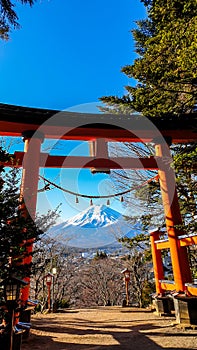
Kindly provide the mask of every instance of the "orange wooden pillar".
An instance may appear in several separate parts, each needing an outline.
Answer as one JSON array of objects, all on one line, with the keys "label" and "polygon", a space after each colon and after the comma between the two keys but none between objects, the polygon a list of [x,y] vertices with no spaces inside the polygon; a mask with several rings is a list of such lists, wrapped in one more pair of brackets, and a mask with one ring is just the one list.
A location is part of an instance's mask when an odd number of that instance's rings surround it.
[{"label": "orange wooden pillar", "polygon": [[[30,216],[33,220],[35,219],[36,211],[37,196],[40,158],[41,143],[42,143],[44,138],[43,134],[36,132],[36,134],[31,130],[23,133],[24,147],[24,153],[22,178],[20,196],[22,201],[24,201],[22,207],[23,211],[23,215],[27,217]],[[25,304],[29,297],[29,293],[30,285],[28,284],[27,287],[22,289],[22,294],[21,298],[23,303]],[[29,256],[24,259],[23,263],[28,264],[32,262],[32,258],[33,257]],[[30,254],[33,248],[33,239],[27,249]],[[29,277],[25,279],[28,283],[31,282]]]},{"label": "orange wooden pillar", "polygon": [[157,250],[157,248],[155,242],[155,241],[159,240],[160,236],[160,232],[157,230],[150,232],[150,238],[152,255],[153,265],[154,274],[155,278],[156,292],[158,294],[162,294],[163,292],[162,287],[161,289],[161,284],[159,281],[164,279],[164,274],[162,258],[161,254],[161,250]]},{"label": "orange wooden pillar", "polygon": [[180,247],[180,243],[177,236],[185,234],[182,230],[179,230],[174,226],[182,224],[182,219],[181,217],[176,188],[175,176],[174,171],[172,167],[172,160],[169,147],[165,141],[161,139],[155,142],[155,146],[156,156],[163,158],[162,169],[158,170],[162,198],[164,209],[167,230],[170,247],[171,258],[174,277],[175,287],[177,292],[184,292],[186,282],[190,283],[192,281],[187,251],[186,247]]}]

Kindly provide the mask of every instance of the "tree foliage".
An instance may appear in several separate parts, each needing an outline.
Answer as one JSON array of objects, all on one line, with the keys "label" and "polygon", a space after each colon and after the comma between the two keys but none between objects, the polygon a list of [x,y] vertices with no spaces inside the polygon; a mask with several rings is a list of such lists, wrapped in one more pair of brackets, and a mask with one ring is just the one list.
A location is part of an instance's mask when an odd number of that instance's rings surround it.
[{"label": "tree foliage", "polygon": [[[158,117],[170,115],[177,119],[180,113],[184,113],[191,114],[195,109],[196,105],[197,83],[196,56],[197,42],[196,30],[197,24],[197,3],[192,0],[185,1],[173,0],[141,0],[144,4],[147,10],[147,18],[143,20],[137,21],[137,28],[132,31],[136,46],[136,52],[138,56],[132,65],[128,65],[121,70],[129,77],[137,79],[137,83],[135,87],[129,86],[126,87],[128,94],[122,97],[112,96],[100,98],[109,108],[128,112],[129,108],[141,113],[145,116]],[[172,145],[171,149],[174,160],[174,164],[177,181],[177,186],[181,208],[185,224],[189,225],[187,231],[195,232],[196,228],[194,224],[196,212],[196,173],[195,169],[196,151],[196,147],[193,143],[188,145]],[[136,191],[135,195],[143,206],[152,210],[152,214],[154,214],[154,208],[161,208],[161,201],[159,183],[152,182]],[[124,180],[120,173],[119,182],[122,187],[123,181],[126,188],[128,181],[132,181],[133,174],[130,176],[127,172]],[[151,219],[152,215],[146,212],[144,218]],[[139,173],[136,172],[139,182],[141,179]],[[156,212],[157,218],[161,216]],[[147,171],[142,173],[147,175]]]},{"label": "tree foliage", "polygon": [[188,145],[173,145],[172,150],[174,161],[174,165],[176,176],[177,190],[179,195],[181,212],[184,220],[184,229],[189,233],[196,233],[197,229],[196,219],[197,215],[197,171],[196,167],[197,161],[197,144],[192,144]]},{"label": "tree foliage", "polygon": [[[136,169],[130,170],[112,170],[110,176],[111,180],[113,181],[113,185],[117,192],[125,192],[131,187],[132,191],[124,194],[122,204],[125,209],[125,219],[132,225],[136,224],[141,219],[142,226],[139,227],[137,231],[142,229],[146,231],[149,229],[150,224],[157,226],[160,226],[164,221],[164,216],[157,173],[158,171],[146,169],[141,170]],[[110,156],[117,157],[121,157],[148,158],[154,154],[154,148],[153,144],[132,143],[126,142],[113,145],[115,144],[110,145]]]},{"label": "tree foliage", "polygon": [[[132,65],[128,65],[121,70],[130,78],[135,78],[137,81],[136,87],[130,86],[125,87],[129,93],[121,97],[113,96],[102,97],[101,99],[106,105],[105,110],[121,113],[132,113],[133,110],[140,112],[145,116],[158,117],[172,115],[176,118],[179,114],[184,113],[188,114],[195,110],[197,89],[196,51],[197,47],[197,38],[196,34],[197,20],[197,3],[192,0],[179,2],[179,0],[141,0],[144,4],[147,10],[147,19],[137,21],[137,28],[132,31],[135,42],[137,57]],[[187,216],[187,224],[188,222],[188,213],[194,213],[196,182],[192,161],[195,146],[190,145],[186,146],[172,146],[173,153],[175,164],[179,197],[181,201],[181,208],[183,215]],[[161,200],[159,187],[159,183],[153,182],[146,185],[135,192],[135,196],[143,206],[144,210],[143,217],[149,220],[154,216],[159,218],[163,225],[162,214],[158,213],[161,209]],[[112,172],[112,176],[117,179],[121,189],[127,187],[129,182],[141,182],[143,177],[148,176],[148,172],[124,172],[124,174],[117,172]],[[191,209],[191,197],[188,202],[188,194],[193,191],[193,206]],[[141,147],[141,155],[143,152],[144,147]],[[152,216],[147,210],[152,211]],[[128,146],[128,154],[131,146]],[[139,156],[139,150],[135,154]]]},{"label": "tree foliage", "polygon": [[36,242],[47,228],[55,221],[58,215],[58,211],[50,212],[38,218],[37,221],[33,221],[31,217],[24,214],[19,197],[19,190],[20,178],[18,173],[18,169],[14,168],[14,167],[7,171],[3,165],[6,161],[11,160],[11,157],[0,147],[0,165],[1,163],[0,172],[0,278],[3,279],[12,274],[20,278],[30,276],[31,272],[31,264],[24,264],[22,260],[32,254],[28,248],[32,241]]},{"label": "tree foliage", "polygon": [[42,311],[46,307],[48,294],[46,282],[45,277],[49,272],[53,274],[53,268],[57,269],[54,275],[53,286],[53,296],[54,308],[62,306],[63,300],[69,302],[71,298],[73,286],[74,286],[73,279],[74,274],[75,276],[76,264],[76,257],[71,250],[69,251],[66,246],[55,240],[45,235],[41,237],[40,241],[36,242],[34,250],[33,263],[32,269],[33,275],[31,281],[31,297],[35,299],[39,299]]},{"label": "tree foliage", "polygon": [[46,306],[47,298],[47,288],[46,283],[43,283],[44,277],[48,272],[52,272],[52,268],[56,267],[56,273],[54,277],[53,296],[54,306],[62,308],[64,304],[76,307],[82,307],[111,304],[116,305],[121,305],[123,297],[124,288],[122,275],[121,272],[124,267],[124,262],[119,259],[113,259],[109,257],[103,252],[98,252],[93,258],[82,258],[81,252],[56,241],[48,237],[42,237],[40,241],[36,244],[37,248],[33,259],[36,270],[32,279],[32,285],[31,294],[33,298],[40,300],[43,310]]},{"label": "tree foliage", "polygon": [[[17,2],[17,1],[4,0],[0,0],[0,11],[1,15],[0,20],[0,37],[3,39],[7,39],[9,38],[9,34],[13,27],[15,29],[20,28],[20,26],[18,20],[19,19],[17,13],[15,9]],[[22,3],[23,4],[28,4],[31,6],[37,1],[35,0],[19,0],[18,2]]]},{"label": "tree foliage", "polygon": [[141,307],[147,306],[150,302],[149,294],[155,291],[153,284],[151,272],[152,265],[151,260],[151,253],[149,241],[149,234],[141,233],[137,234],[131,238],[124,237],[119,241],[128,248],[130,252],[126,259],[128,268],[130,272],[130,285],[131,283],[130,292],[130,298],[132,302],[137,303],[138,306]]},{"label": "tree foliage", "polygon": [[[133,63],[122,68],[122,72],[126,74],[129,78],[133,78],[137,81],[136,86],[126,86],[127,94],[121,97],[117,96],[106,96],[100,99],[106,105],[102,110],[120,113],[131,113],[135,110],[145,116],[159,118],[170,118],[178,119],[180,114],[185,114],[189,116],[196,110],[197,92],[197,77],[196,62],[197,40],[196,32],[197,24],[197,2],[192,0],[141,0],[147,10],[147,18],[136,22],[137,28],[132,30],[137,56]],[[197,215],[196,198],[196,165],[197,151],[195,143],[184,145],[172,145],[171,148],[176,176],[178,194],[183,222],[182,228],[187,234],[196,233],[196,219]],[[164,215],[161,211],[162,207],[159,182],[151,182],[135,191],[135,196],[138,200],[138,207],[142,204],[144,215],[139,214],[146,227],[158,219],[161,227],[164,222]],[[121,189],[127,188],[128,184],[133,182],[137,174],[139,182],[141,178],[140,173],[130,174],[126,172],[122,173],[116,172],[116,179]],[[194,253],[191,257],[191,261],[196,261]],[[140,216],[131,218],[137,220]],[[191,252],[195,251],[192,247]]]},{"label": "tree foliage", "polygon": [[123,67],[122,71],[130,78],[136,79],[138,83],[135,87],[129,86],[125,87],[129,93],[121,98],[116,96],[103,97],[101,100],[111,106],[124,110],[133,109],[141,113],[145,116],[157,117],[171,114],[178,115],[181,113],[189,113],[193,111],[195,107],[197,95],[197,80],[196,59],[197,39],[196,35],[197,19],[197,5],[195,1],[191,0],[186,1],[174,0],[141,0],[147,8],[148,18],[145,20],[137,21],[137,29],[132,30],[136,45],[136,51],[138,55],[133,64]]},{"label": "tree foliage", "polygon": [[80,275],[76,275],[77,281],[75,288],[75,295],[76,301],[74,302],[80,306],[86,306],[93,305],[97,306],[116,305],[121,305],[123,297],[124,288],[123,283],[123,279],[121,274],[124,264],[119,260],[113,260],[109,258],[94,259],[80,269]]}]

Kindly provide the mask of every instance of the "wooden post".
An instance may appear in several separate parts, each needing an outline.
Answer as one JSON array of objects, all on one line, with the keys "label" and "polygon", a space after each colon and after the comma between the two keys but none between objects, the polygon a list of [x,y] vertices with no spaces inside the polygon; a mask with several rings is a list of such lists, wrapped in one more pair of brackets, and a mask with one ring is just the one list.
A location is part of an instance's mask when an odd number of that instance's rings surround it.
[{"label": "wooden post", "polygon": [[163,162],[162,169],[158,170],[162,198],[164,209],[167,230],[170,247],[171,258],[173,270],[176,292],[184,292],[186,282],[191,282],[191,275],[187,253],[186,247],[180,247],[180,243],[178,239],[177,239],[179,235],[183,235],[185,233],[181,230],[177,229],[176,225],[181,225],[182,223],[176,188],[175,177],[174,171],[172,167],[172,160],[169,147],[167,143],[163,140],[159,140],[155,146],[156,156],[163,157]]},{"label": "wooden post", "polygon": [[47,301],[48,299],[48,309],[50,312],[51,308],[51,284],[47,284],[48,292]]},{"label": "wooden post", "polygon": [[125,280],[126,294],[126,305],[129,306],[129,281],[127,280]]},{"label": "wooden post", "polygon": [[[108,145],[105,139],[98,138],[98,139],[89,142],[89,144],[90,156],[99,159],[103,159],[107,160],[109,158],[108,151]],[[91,171],[93,174],[98,173],[103,173],[110,174],[110,169],[108,168],[97,168],[93,167],[92,166]]]},{"label": "wooden post", "polygon": [[130,274],[130,270],[129,272],[128,268],[127,268],[122,271],[122,272],[124,276],[125,287],[126,291],[126,305],[124,306],[129,306],[129,288]]}]

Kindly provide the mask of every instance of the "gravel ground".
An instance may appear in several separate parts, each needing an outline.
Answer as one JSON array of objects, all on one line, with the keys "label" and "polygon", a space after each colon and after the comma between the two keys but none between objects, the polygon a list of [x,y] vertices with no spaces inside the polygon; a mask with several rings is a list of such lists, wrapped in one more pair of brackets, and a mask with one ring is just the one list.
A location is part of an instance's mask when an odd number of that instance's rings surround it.
[{"label": "gravel ground", "polygon": [[197,329],[183,329],[176,325],[175,318],[171,317],[158,316],[153,312],[148,310],[133,308],[111,307],[99,307],[101,308],[67,310],[65,313],[39,314],[32,316],[32,327],[29,339],[23,342],[22,346],[22,350],[115,350],[154,350],[165,349],[172,350],[197,349]]}]

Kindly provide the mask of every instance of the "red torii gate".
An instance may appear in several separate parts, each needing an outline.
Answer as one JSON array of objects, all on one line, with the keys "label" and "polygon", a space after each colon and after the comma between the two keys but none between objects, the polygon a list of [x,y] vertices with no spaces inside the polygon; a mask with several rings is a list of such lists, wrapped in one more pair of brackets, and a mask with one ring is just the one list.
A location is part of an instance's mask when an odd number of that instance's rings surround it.
[{"label": "red torii gate", "polygon": [[[24,140],[24,152],[15,152],[18,166],[23,166],[21,189],[21,195],[25,200],[25,204],[28,209],[28,214],[35,218],[39,172],[39,167],[63,167],[72,168],[79,167],[117,169],[121,168],[130,169],[157,169],[158,171],[161,191],[166,221],[166,225],[168,236],[168,245],[170,249],[174,278],[174,289],[178,292],[185,292],[185,285],[192,282],[186,247],[179,238],[184,234],[174,226],[182,223],[176,189],[174,171],[165,160],[171,157],[168,145],[172,143],[183,143],[196,142],[196,114],[179,116],[178,122],[168,115],[168,119],[143,118],[139,124],[139,115],[128,115],[92,114],[65,112],[0,104],[0,135],[5,136],[22,136]],[[45,138],[72,140],[82,140],[98,142],[100,146],[91,157],[51,156],[41,152],[41,144]],[[127,142],[155,142],[155,156],[148,158],[106,158],[106,141]],[[158,249],[159,232],[151,233],[152,248],[157,294],[171,288],[162,282],[163,270],[160,252],[161,244]],[[24,288],[22,297],[23,301],[27,301],[29,294],[29,288]],[[193,287],[191,294],[197,295],[196,291]],[[58,114],[57,120],[52,118]]]}]

